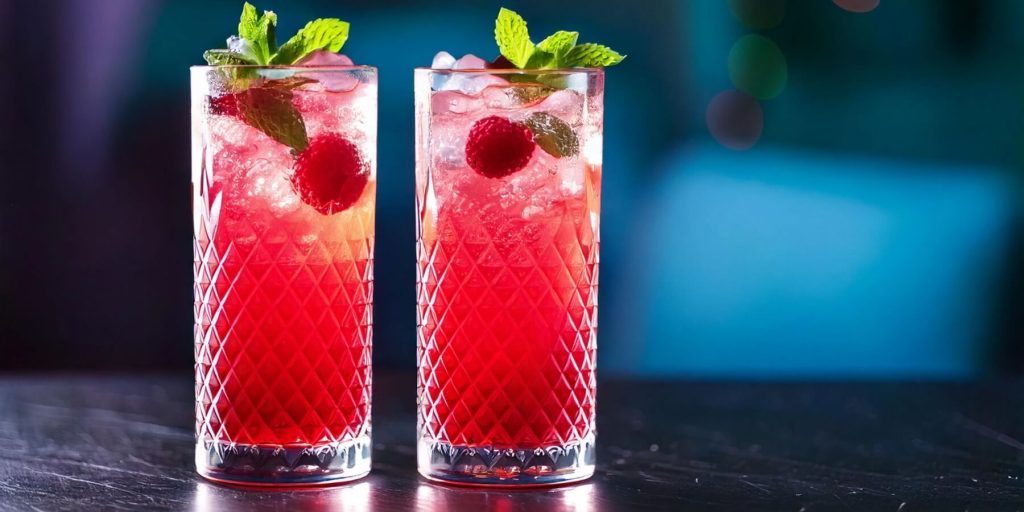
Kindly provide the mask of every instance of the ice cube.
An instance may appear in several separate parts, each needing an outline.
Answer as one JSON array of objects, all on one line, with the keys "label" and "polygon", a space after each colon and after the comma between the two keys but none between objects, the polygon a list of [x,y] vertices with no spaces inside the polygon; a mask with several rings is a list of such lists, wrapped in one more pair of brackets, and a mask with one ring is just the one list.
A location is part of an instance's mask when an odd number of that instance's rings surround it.
[{"label": "ice cube", "polygon": [[499,200],[501,207],[507,210],[516,210],[521,211],[529,205],[535,205],[545,209],[557,191],[554,158],[539,150],[535,150],[531,160],[527,167],[505,179],[505,187],[501,192]]},{"label": "ice cube", "polygon": [[[433,74],[432,89],[436,91],[458,91],[471,95],[477,95],[487,86],[507,83],[506,81],[498,77],[484,73],[442,73]],[[468,54],[456,60],[451,54],[442,51],[435,56],[432,65],[432,69],[445,70],[485,70],[489,63],[483,59],[472,54]]]},{"label": "ice cube", "polygon": [[507,81],[497,76],[484,72],[479,73],[456,73],[451,76],[443,86],[443,90],[450,91],[459,91],[465,94],[472,95],[479,95],[486,87],[507,85]]},{"label": "ice cube", "polygon": [[527,220],[544,212],[544,208],[540,206],[536,205],[529,205],[524,207],[522,211],[522,217]]},{"label": "ice cube", "polygon": [[465,166],[465,157],[464,142],[460,139],[456,140],[448,140],[440,141],[436,147],[436,155],[434,159],[434,164],[436,168],[447,169],[459,169]]},{"label": "ice cube", "polygon": [[477,69],[487,69],[488,62],[483,59],[472,54],[466,54],[455,62],[451,68],[456,70]]},{"label": "ice cube", "polygon": [[352,66],[353,62],[350,58],[343,54],[339,54],[325,50],[315,50],[299,60],[296,64],[302,66]]},{"label": "ice cube", "polygon": [[251,161],[244,175],[241,179],[247,198],[260,208],[267,208],[271,214],[279,217],[295,211],[299,206],[299,198],[293,189],[286,172],[290,164],[287,158],[282,158],[278,153],[265,153]]},{"label": "ice cube", "polygon": [[441,91],[433,94],[431,100],[431,109],[433,114],[449,112],[459,114],[469,113],[477,110],[482,107],[482,102],[479,97],[469,96],[458,91]]},{"label": "ice cube", "polygon": [[577,92],[569,89],[562,89],[554,92],[537,105],[534,110],[545,112],[555,116],[570,126],[576,125],[581,122],[582,112],[584,105],[584,96]]},{"label": "ice cube", "polygon": [[252,45],[253,44],[246,39],[236,36],[231,36],[226,41],[228,49],[232,52],[247,57],[249,57],[255,60],[255,50]]},{"label": "ice cube", "polygon": [[[346,92],[355,89],[360,82],[359,78],[351,72],[343,70],[306,73],[304,76],[318,81],[328,92]],[[352,66],[353,62],[349,57],[325,50],[315,50],[295,63],[300,66],[320,67],[337,66]]]},{"label": "ice cube", "polygon": [[567,197],[572,197],[579,196],[583,193],[585,185],[585,180],[587,171],[585,166],[579,165],[570,165],[565,166],[559,170],[560,183],[559,184],[559,189],[562,194]]},{"label": "ice cube", "polygon": [[269,200],[270,211],[276,216],[280,217],[297,211],[301,205],[299,196],[294,191],[290,182],[286,179],[276,179],[271,181],[267,185],[267,193]]},{"label": "ice cube", "polygon": [[509,83],[501,87],[490,87],[483,92],[488,108],[506,109],[528,107],[535,105],[544,99],[555,90],[546,85],[531,83]]},{"label": "ice cube", "polygon": [[445,51],[439,51],[434,57],[431,66],[432,69],[452,69],[456,62],[456,59],[449,53]]},{"label": "ice cube", "polygon": [[519,96],[514,88],[502,85],[487,86],[481,94],[487,107],[493,109],[511,109],[520,107],[522,103]]},{"label": "ice cube", "polygon": [[[431,69],[440,70],[451,70],[456,61],[455,57],[445,51],[439,51],[434,57],[431,65]],[[449,78],[448,74],[442,73],[434,73],[432,76],[432,82],[431,86],[433,90],[438,91],[443,90],[445,85]]]}]

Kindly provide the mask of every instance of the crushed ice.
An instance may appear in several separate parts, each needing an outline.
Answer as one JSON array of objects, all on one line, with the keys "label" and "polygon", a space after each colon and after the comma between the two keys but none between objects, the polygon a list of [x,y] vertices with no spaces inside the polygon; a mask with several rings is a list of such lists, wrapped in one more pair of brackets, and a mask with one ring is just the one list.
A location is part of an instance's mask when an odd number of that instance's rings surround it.
[{"label": "crushed ice", "polygon": [[[448,74],[438,73],[434,74],[432,89],[436,91],[456,91],[470,95],[477,95],[487,87],[493,85],[506,85],[507,81],[484,71],[478,74],[472,73],[464,73]],[[467,54],[457,60],[449,52],[441,51],[433,58],[432,69],[441,70],[485,70],[489,63],[485,60],[472,54]]]},{"label": "crushed ice", "polygon": [[[313,72],[305,73],[304,76],[318,81],[328,92],[346,92],[355,89],[360,82],[359,78],[349,71],[326,71],[324,72]],[[353,61],[345,55],[323,50],[316,50],[299,60],[296,65],[303,66],[324,67],[353,66]]]}]

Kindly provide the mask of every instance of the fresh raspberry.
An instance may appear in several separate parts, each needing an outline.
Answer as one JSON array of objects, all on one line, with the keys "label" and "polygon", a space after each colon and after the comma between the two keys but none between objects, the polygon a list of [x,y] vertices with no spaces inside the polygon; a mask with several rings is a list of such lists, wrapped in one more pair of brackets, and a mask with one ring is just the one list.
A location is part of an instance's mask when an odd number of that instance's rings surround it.
[{"label": "fresh raspberry", "polygon": [[354,144],[340,135],[326,134],[313,138],[306,149],[300,153],[294,165],[294,172],[291,178],[292,185],[303,201],[324,215],[328,215],[346,210],[358,200],[367,184],[369,177],[369,170],[358,149]]},{"label": "fresh raspberry", "polygon": [[467,164],[481,175],[492,178],[501,178],[512,174],[522,169],[529,163],[536,145],[532,133],[526,125],[509,121],[508,119],[496,116],[492,116],[478,120],[469,132],[465,149]]}]

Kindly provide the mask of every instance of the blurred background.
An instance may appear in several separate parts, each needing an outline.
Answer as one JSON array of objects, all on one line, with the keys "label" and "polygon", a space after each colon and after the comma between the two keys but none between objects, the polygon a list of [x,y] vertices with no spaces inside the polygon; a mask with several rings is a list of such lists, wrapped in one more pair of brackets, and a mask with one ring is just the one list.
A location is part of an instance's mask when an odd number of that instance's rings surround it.
[{"label": "blurred background", "polygon": [[[494,58],[493,19],[502,4],[523,14],[536,36],[568,28],[630,55],[607,77],[599,367],[605,375],[783,378],[958,378],[1024,371],[1024,270],[1022,86],[1024,2],[1012,0],[573,0],[569,1],[259,0],[256,7],[279,13],[279,33],[289,35],[313,17],[339,17],[353,23],[344,54],[380,68],[378,234],[376,277],[375,365],[411,371],[415,358],[414,157],[412,67],[428,65],[437,50]],[[190,370],[193,358],[188,67],[235,32],[240,0],[0,0],[0,56],[6,64],[0,97],[0,370]]]}]

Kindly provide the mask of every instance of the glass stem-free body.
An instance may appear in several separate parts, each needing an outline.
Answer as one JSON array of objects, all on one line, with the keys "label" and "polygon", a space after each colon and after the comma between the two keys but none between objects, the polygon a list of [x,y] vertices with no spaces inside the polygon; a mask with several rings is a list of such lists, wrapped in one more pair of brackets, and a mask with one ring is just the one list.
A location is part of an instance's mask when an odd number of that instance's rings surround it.
[{"label": "glass stem-free body", "polygon": [[[193,163],[192,182],[195,262],[196,462],[198,472],[209,479],[248,484],[322,484],[359,478],[370,470],[371,316],[375,181],[376,114],[376,73],[372,68],[314,70],[197,67],[192,70]],[[345,184],[337,202],[318,192]],[[347,169],[339,181],[330,174],[341,168]]]},{"label": "glass stem-free body", "polygon": [[[603,73],[599,70],[545,71],[531,77],[519,72],[417,70],[418,343],[419,471],[428,478],[468,484],[543,485],[583,479],[594,473],[595,375],[602,126]],[[487,130],[513,133],[528,125],[536,147],[506,150]]]}]

